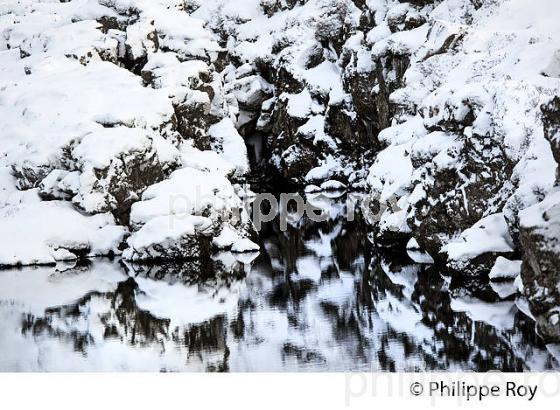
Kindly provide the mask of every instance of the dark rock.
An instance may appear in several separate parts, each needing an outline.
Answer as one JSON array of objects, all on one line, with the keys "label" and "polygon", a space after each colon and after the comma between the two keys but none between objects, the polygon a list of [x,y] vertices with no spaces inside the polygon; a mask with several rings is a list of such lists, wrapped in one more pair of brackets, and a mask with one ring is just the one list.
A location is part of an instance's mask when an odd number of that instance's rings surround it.
[{"label": "dark rock", "polygon": [[274,76],[275,77],[273,82],[276,86],[278,92],[285,92],[295,94],[302,92],[305,86],[304,83],[294,77],[292,73],[285,66],[281,66],[278,70]]},{"label": "dark rock", "polygon": [[[540,335],[548,342],[560,343],[560,314],[558,308],[560,303],[560,197],[557,191],[548,196],[541,202],[521,212],[519,226],[519,240],[523,253],[523,262],[521,272],[525,295],[529,301],[532,313],[536,316],[536,328]],[[555,160],[560,162],[560,146],[558,140],[560,133],[560,98],[556,97],[542,107],[544,132],[545,136],[550,143]],[[557,186],[560,184],[557,169]]]},{"label": "dark rock", "polygon": [[280,169],[284,178],[297,180],[301,181],[311,169],[318,165],[318,158],[317,153],[308,147],[293,145],[282,153],[281,158]]},{"label": "dark rock", "polygon": [[[548,104],[544,104],[541,108],[543,116],[542,117],[545,137],[550,143],[555,161],[560,165],[560,97],[556,96]],[[560,167],[558,167],[556,176],[557,185],[560,185]]]},{"label": "dark rock", "polygon": [[17,180],[17,186],[21,191],[38,187],[41,181],[52,171],[54,167],[49,165],[35,165],[27,161],[22,162],[24,163],[12,165],[12,174]]},{"label": "dark rock", "polygon": [[[523,251],[523,262],[521,272],[525,295],[528,299],[533,313],[537,318],[537,329],[548,341],[560,342],[560,325],[558,308],[560,302],[560,198],[557,194],[550,196],[540,203],[522,212],[520,231],[520,240]],[[540,223],[534,224],[532,220],[542,218]],[[526,216],[532,216],[528,221]]]},{"label": "dark rock", "polygon": [[[484,217],[500,211],[508,198],[507,193],[514,165],[501,148],[501,143],[494,138],[474,134],[469,136],[460,135],[458,139],[459,145],[449,149],[447,155],[454,159],[455,164],[447,168],[439,169],[431,162],[427,163],[420,181],[426,196],[415,205],[415,211],[408,223],[416,234],[420,245],[436,259],[441,258],[439,250],[448,238],[468,228]],[[464,123],[457,123],[450,121],[441,125],[450,130],[459,130],[467,125]],[[489,270],[488,261],[483,263],[473,263],[473,273]],[[421,166],[417,162],[415,166]]]},{"label": "dark rock", "polygon": [[174,106],[175,112],[175,128],[183,138],[193,140],[195,146],[201,150],[210,149],[210,139],[206,132],[213,121],[210,115],[210,101],[206,93],[199,93],[206,95],[207,99],[195,98],[190,98],[187,96],[183,102]]},{"label": "dark rock", "polygon": [[305,65],[306,69],[310,69],[315,67],[322,63],[324,61],[325,61],[323,48],[316,46],[314,46],[310,51],[307,59],[305,63]]},{"label": "dark rock", "polygon": [[287,149],[291,145],[297,141],[296,131],[308,120],[305,118],[299,118],[290,116],[288,112],[288,103],[287,99],[278,100],[275,105],[272,117],[272,133],[277,136],[274,142],[270,145],[272,149],[279,148],[283,150]]}]

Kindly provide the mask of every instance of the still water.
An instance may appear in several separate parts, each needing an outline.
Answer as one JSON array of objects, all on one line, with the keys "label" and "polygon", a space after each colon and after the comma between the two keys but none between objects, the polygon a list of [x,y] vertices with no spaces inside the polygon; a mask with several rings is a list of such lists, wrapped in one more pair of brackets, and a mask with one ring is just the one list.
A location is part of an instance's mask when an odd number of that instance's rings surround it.
[{"label": "still water", "polygon": [[345,198],[323,198],[320,205],[329,211],[329,221],[313,222],[305,218],[291,223],[283,233],[275,222],[269,223],[260,234],[261,252],[248,255],[219,254],[210,260],[152,266],[134,266],[115,261],[97,260],[88,265],[26,268],[0,271],[0,371],[346,371],[497,370],[510,371],[559,369],[553,346],[545,346],[534,332],[534,323],[524,301],[514,294],[512,284],[478,284],[476,293],[454,286],[431,266],[416,264],[405,256],[380,255],[370,243],[366,226],[361,220],[346,221]]}]

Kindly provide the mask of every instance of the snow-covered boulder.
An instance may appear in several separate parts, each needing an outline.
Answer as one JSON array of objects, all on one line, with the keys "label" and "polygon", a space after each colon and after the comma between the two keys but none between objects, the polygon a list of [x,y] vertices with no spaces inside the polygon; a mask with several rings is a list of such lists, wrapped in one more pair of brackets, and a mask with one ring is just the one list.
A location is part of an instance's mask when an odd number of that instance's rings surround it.
[{"label": "snow-covered boulder", "polygon": [[240,177],[246,174],[249,170],[249,165],[246,146],[244,141],[236,129],[230,118],[225,118],[208,128],[208,133],[211,138],[211,146],[213,151],[220,153],[223,158],[230,163],[235,166],[235,175]]},{"label": "snow-covered boulder", "polygon": [[443,246],[441,252],[445,253],[448,261],[448,265],[451,269],[459,274],[475,275],[480,274],[488,274],[493,266],[495,261],[498,256],[510,256],[514,253],[513,242],[508,230],[503,214],[499,213],[482,219],[470,228],[462,232],[460,236]]},{"label": "snow-covered boulder", "polygon": [[[533,313],[537,318],[537,330],[545,339],[556,342],[560,341],[560,316],[558,309],[560,302],[560,210],[559,171],[556,167],[556,187],[540,202],[523,210],[519,214],[520,233],[519,238],[523,254],[523,262],[521,270],[522,291],[529,301]],[[550,144],[556,163],[560,165],[560,152],[559,148],[560,134],[560,100],[556,97],[542,106],[543,117],[544,135]],[[552,63],[546,70],[552,69]]]},{"label": "snow-covered boulder", "polygon": [[[135,229],[128,241],[129,247],[124,254],[125,259],[138,261],[185,259],[202,256],[210,256],[213,248],[229,248],[236,245],[241,239],[251,234],[249,217],[243,203],[236,193],[230,181],[222,175],[188,167],[176,171],[166,180],[151,186],[144,193],[141,200],[132,206],[130,223]],[[224,240],[224,230],[234,236],[233,240]],[[256,250],[245,247],[243,251]]]},{"label": "snow-covered boulder", "polygon": [[149,186],[166,178],[169,173],[179,165],[179,152],[174,146],[157,134],[134,128],[120,127],[114,127],[105,129],[86,135],[80,142],[71,143],[67,150],[69,157],[75,161],[72,165],[72,169],[76,168],[80,174],[75,196],[72,201],[82,209],[89,213],[103,212],[110,211],[123,222],[127,223],[131,204],[139,199],[140,194]]},{"label": "snow-covered boulder", "polygon": [[120,254],[120,247],[128,230],[121,226],[116,226],[114,219],[110,214],[99,214],[92,216],[86,216],[75,210],[69,202],[63,201],[51,201],[45,202],[38,201],[20,205],[16,209],[0,218],[0,231],[3,239],[0,249],[0,266],[47,264],[53,264],[59,261],[73,261],[87,257],[115,254]]},{"label": "snow-covered boulder", "polygon": [[[172,121],[173,109],[166,96],[146,90],[134,75],[107,62],[92,62],[85,66],[67,59],[53,57],[42,60],[32,67],[32,74],[22,77],[16,82],[8,82],[0,91],[4,120],[1,124],[4,150],[22,189],[34,187],[54,168],[60,168],[64,160],[65,148],[74,141],[94,132],[118,125],[143,128],[150,130],[162,130]],[[24,60],[14,61],[8,69],[23,70]],[[127,93],[114,93],[115,89],[125,89]]]},{"label": "snow-covered boulder", "polygon": [[516,260],[510,260],[500,256],[496,260],[496,261],[489,274],[490,280],[497,281],[510,280],[514,280],[520,275],[522,261]]}]

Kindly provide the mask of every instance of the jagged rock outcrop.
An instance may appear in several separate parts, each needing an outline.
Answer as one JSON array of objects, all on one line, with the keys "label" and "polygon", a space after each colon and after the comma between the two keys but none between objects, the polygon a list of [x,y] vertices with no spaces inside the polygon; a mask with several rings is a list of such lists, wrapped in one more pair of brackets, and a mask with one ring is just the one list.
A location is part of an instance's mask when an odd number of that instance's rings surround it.
[{"label": "jagged rock outcrop", "polygon": [[[131,210],[149,188],[168,179],[174,170],[182,168],[225,179],[214,194],[229,196],[232,209],[215,210],[207,203],[206,215],[239,212],[241,201],[228,178],[243,179],[248,169],[246,149],[242,139],[231,125],[237,108],[227,91],[222,77],[216,73],[213,64],[223,57],[223,50],[201,20],[193,18],[186,12],[182,1],[165,0],[157,1],[86,0],[66,3],[9,2],[1,7],[0,65],[1,79],[0,102],[3,155],[0,159],[2,220],[0,224],[6,233],[19,224],[28,235],[36,222],[28,214],[44,209],[52,220],[41,224],[43,230],[28,243],[23,235],[16,235],[13,242],[2,250],[0,265],[51,263],[59,260],[121,253],[134,241],[138,228],[131,219]],[[181,237],[185,245],[169,246],[174,231],[159,226],[159,246],[174,258],[200,257],[212,247],[191,247],[202,242],[210,243],[227,227],[231,241],[225,248],[250,236],[252,228],[246,220],[241,224],[214,219],[212,235],[188,228]],[[180,196],[187,187],[176,185],[173,194]],[[83,227],[69,227],[63,218]]]},{"label": "jagged rock outcrop", "polygon": [[557,192],[548,196],[544,201],[521,212],[521,230],[520,239],[523,251],[523,262],[521,270],[521,276],[523,284],[523,292],[530,302],[532,311],[537,319],[537,331],[548,342],[560,342],[560,313],[559,309],[560,295],[559,285],[560,281],[560,197]]},{"label": "jagged rock outcrop", "polygon": [[[541,107],[542,113],[542,118],[544,130],[544,136],[550,144],[554,158],[557,164],[560,164],[560,96],[556,96],[550,101]],[[560,185],[560,167],[557,167],[556,172],[556,185]]]},{"label": "jagged rock outcrop", "polygon": [[[512,50],[531,36],[520,23],[511,29],[519,40],[508,37],[507,31],[496,32],[496,43],[483,45],[477,37],[479,27],[498,21],[510,12],[507,3],[464,2],[457,9],[442,1],[433,6],[432,2],[397,5],[375,16],[383,16],[383,22],[369,32],[366,39],[377,38],[372,49],[372,56],[402,55],[402,69],[389,77],[400,80],[377,105],[369,103],[386,112],[391,121],[382,126],[377,138],[382,148],[377,154],[368,179],[373,199],[382,203],[384,211],[376,223],[378,243],[403,245],[411,236],[440,263],[446,264],[449,271],[460,276],[486,277],[498,256],[519,258],[523,247],[519,239],[519,212],[541,200],[552,186],[555,165],[542,133],[540,107],[543,99],[541,85],[549,96],[559,91],[558,79],[552,76],[540,77],[544,72],[527,70],[521,61],[531,61],[529,46],[515,53],[519,58],[514,74],[508,69],[507,50]],[[469,54],[472,49],[484,50],[486,64],[482,68],[477,54]],[[482,88],[476,77],[492,76]],[[486,242],[487,249],[481,249],[472,238]],[[543,60],[551,59],[543,43]],[[536,32],[549,30],[544,23]],[[363,82],[376,81],[371,69],[370,79]],[[495,46],[500,47],[501,53],[493,52]],[[412,20],[407,29],[408,15]]]},{"label": "jagged rock outcrop", "polygon": [[[262,132],[268,163],[276,173],[303,185],[335,178],[353,187],[365,186],[364,174],[358,171],[371,165],[366,185],[374,202],[379,202],[383,213],[373,222],[377,244],[404,246],[411,237],[451,274],[486,278],[499,256],[519,259],[524,249],[520,232],[520,212],[542,200],[554,185],[552,155],[542,134],[540,105],[545,97],[559,92],[554,56],[548,51],[558,45],[545,37],[550,27],[542,15],[538,25],[531,26],[532,16],[507,28],[489,29],[488,37],[481,38],[478,31],[493,26],[524,6],[505,2],[466,1],[452,4],[447,1],[384,1],[373,4],[360,1],[331,2],[318,0],[301,2],[262,2],[235,9],[219,2],[201,3],[196,12],[220,35],[222,46],[229,51],[234,81],[244,80],[249,72],[266,80],[266,87],[251,87],[260,92],[249,106],[240,95],[239,103],[248,113],[238,119],[245,133]],[[530,68],[532,47],[539,43],[544,68]],[[263,33],[257,27],[265,21],[271,31]],[[513,63],[508,57],[513,49],[519,60]],[[486,247],[474,246],[480,241],[486,241]]]},{"label": "jagged rock outcrop", "polygon": [[[240,111],[237,126],[246,136],[261,132],[265,154],[263,159],[271,171],[301,185],[309,182],[308,173],[316,174],[335,154],[341,170],[336,177],[346,183],[350,181],[359,185],[359,167],[366,159],[362,151],[365,146],[353,137],[352,127],[363,125],[356,118],[350,95],[343,87],[341,58],[345,44],[358,25],[361,11],[352,1],[315,0],[296,2],[256,2],[237,7],[219,2],[202,2],[193,15],[206,19],[213,30],[220,34],[222,46],[229,52],[230,67],[224,70],[226,79],[231,82]],[[258,27],[271,26],[271,34]],[[325,174],[322,181],[332,178],[333,174]]]},{"label": "jagged rock outcrop", "polygon": [[[520,241],[523,252],[523,263],[521,271],[521,276],[524,287],[523,291],[531,303],[531,308],[537,319],[537,330],[544,339],[550,342],[560,342],[560,268],[560,182],[557,169],[556,187],[543,201],[521,212],[520,225]],[[550,143],[555,160],[560,164],[560,155],[558,143],[560,136],[560,100],[557,96],[542,106],[544,131],[544,135]]]}]

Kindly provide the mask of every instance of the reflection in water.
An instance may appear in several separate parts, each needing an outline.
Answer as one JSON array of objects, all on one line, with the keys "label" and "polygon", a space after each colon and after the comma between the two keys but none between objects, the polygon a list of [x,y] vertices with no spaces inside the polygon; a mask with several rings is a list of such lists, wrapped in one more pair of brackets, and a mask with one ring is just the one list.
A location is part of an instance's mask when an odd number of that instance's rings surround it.
[{"label": "reflection in water", "polygon": [[457,287],[431,267],[416,265],[404,257],[378,255],[369,242],[365,225],[358,219],[349,223],[345,218],[345,200],[315,200],[315,206],[322,204],[330,213],[330,220],[319,223],[303,219],[289,224],[287,232],[281,232],[276,223],[268,223],[261,235],[262,252],[258,255],[235,256],[227,252],[207,261],[148,266],[134,266],[103,260],[84,266],[35,267],[0,271],[0,371],[39,370],[115,370],[198,371],[371,370],[500,370],[509,371],[558,369],[558,362],[534,333],[534,324],[523,302],[504,283],[498,288],[483,284]]}]

